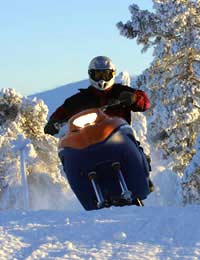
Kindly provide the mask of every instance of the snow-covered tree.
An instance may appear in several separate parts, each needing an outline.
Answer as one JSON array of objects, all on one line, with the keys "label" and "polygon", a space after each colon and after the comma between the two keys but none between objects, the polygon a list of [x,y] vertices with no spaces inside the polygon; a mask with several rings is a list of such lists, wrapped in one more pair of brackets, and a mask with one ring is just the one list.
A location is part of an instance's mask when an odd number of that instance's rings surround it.
[{"label": "snow-covered tree", "polygon": [[132,39],[137,39],[137,43],[143,45],[143,52],[153,45],[154,51],[154,59],[150,67],[138,78],[137,83],[139,87],[149,87],[152,104],[152,108],[149,114],[149,136],[154,143],[160,150],[162,158],[169,159],[173,162],[173,169],[182,176],[184,167],[188,164],[195,152],[193,146],[200,127],[200,90],[199,86],[200,82],[200,1],[190,0],[154,0],[154,12],[140,10],[138,6],[134,4],[129,7],[131,14],[131,20],[124,24],[121,22],[117,24],[121,34],[126,37]]},{"label": "snow-covered tree", "polygon": [[129,86],[131,85],[131,78],[128,72],[124,71],[120,73],[119,74],[115,79],[115,82],[121,84]]},{"label": "snow-covered tree", "polygon": [[[61,194],[61,190],[66,191],[68,187],[66,182],[61,175],[61,165],[57,153],[57,139],[48,135],[44,134],[43,130],[46,120],[48,110],[46,105],[40,100],[27,98],[20,95],[13,89],[2,89],[0,93],[0,134],[1,132],[0,141],[0,208],[20,207],[21,203],[20,173],[19,160],[18,153],[13,152],[12,147],[12,143],[17,137],[19,133],[31,141],[29,148],[29,156],[26,158],[27,162],[27,167],[28,182],[30,186],[30,192],[31,204],[33,208],[37,207],[34,202],[40,194],[40,202],[45,198],[47,204],[47,198],[49,198],[48,206],[56,208],[60,202]],[[52,196],[53,193],[59,193],[60,190],[60,194],[55,194]]]},{"label": "snow-covered tree", "polygon": [[186,168],[184,172],[184,175],[182,180],[183,194],[183,199],[184,203],[200,204],[200,134],[197,138],[196,144],[195,147],[196,153],[193,157],[190,163]]}]

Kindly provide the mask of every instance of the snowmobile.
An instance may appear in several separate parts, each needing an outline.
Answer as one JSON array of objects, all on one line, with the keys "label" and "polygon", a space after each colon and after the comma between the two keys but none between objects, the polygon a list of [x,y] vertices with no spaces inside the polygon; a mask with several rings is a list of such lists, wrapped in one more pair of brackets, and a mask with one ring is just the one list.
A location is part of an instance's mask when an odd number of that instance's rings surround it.
[{"label": "snowmobile", "polygon": [[143,151],[134,137],[133,130],[125,120],[121,118],[108,116],[104,111],[111,106],[119,105],[121,101],[118,101],[113,104],[105,106],[101,108],[95,108],[87,109],[71,117],[68,122],[68,129],[65,135],[60,139],[59,146],[59,156],[63,165],[64,172],[73,191],[85,210],[94,210],[114,206],[124,206],[131,205],[144,206],[143,201],[150,194],[148,182],[149,178],[149,166]]}]

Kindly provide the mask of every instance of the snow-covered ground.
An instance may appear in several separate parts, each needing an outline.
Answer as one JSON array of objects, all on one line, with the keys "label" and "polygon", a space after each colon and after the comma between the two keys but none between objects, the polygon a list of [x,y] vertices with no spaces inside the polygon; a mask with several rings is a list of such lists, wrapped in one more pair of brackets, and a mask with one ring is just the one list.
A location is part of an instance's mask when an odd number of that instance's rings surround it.
[{"label": "snow-covered ground", "polygon": [[[195,205],[184,207],[180,206],[177,196],[177,180],[173,173],[167,172],[164,164],[163,167],[155,156],[152,164],[153,170],[152,176],[156,186],[156,191],[149,196],[144,202],[146,207],[126,206],[128,207],[116,207],[88,212],[84,210],[70,190],[62,197],[67,199],[62,204],[62,209],[65,202],[64,210],[50,210],[46,204],[48,202],[41,197],[39,208],[48,208],[45,210],[31,210],[27,211],[19,210],[13,210],[1,211],[0,218],[0,260],[16,259],[19,260],[44,259],[59,260],[63,259],[74,260],[105,260],[103,259],[132,260],[154,259],[167,260],[175,259],[186,260],[196,260],[200,259],[200,207]],[[49,185],[50,189],[49,194],[54,194],[53,189],[53,185]],[[57,198],[47,198],[53,201]]]},{"label": "snow-covered ground", "polygon": [[0,260],[17,259],[70,259],[84,259],[91,260],[96,259],[100,260],[109,259],[128,260],[159,259],[163,260],[170,259],[179,259],[196,260],[200,259],[200,224],[199,220],[200,212],[200,207],[195,206],[185,207],[146,207],[142,208],[132,207],[106,209],[98,211],[86,212],[81,209],[71,210],[69,204],[69,209],[65,211],[37,211],[33,212],[11,211],[7,211],[1,212],[0,219]]}]

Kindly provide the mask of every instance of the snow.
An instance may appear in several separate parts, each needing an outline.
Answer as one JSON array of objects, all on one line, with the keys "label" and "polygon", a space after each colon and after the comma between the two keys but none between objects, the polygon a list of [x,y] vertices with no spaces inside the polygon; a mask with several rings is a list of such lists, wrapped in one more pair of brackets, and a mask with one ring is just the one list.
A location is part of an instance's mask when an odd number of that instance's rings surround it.
[{"label": "snow", "polygon": [[[43,136],[40,130],[46,119],[47,111],[42,102],[38,98],[43,99],[48,106],[50,115],[63,101],[66,97],[87,86],[88,82],[82,81],[31,96],[32,100],[19,96],[11,90],[2,91],[8,97],[12,97],[12,104],[19,104],[10,108],[16,113],[20,108],[21,113],[13,123],[12,114],[8,124],[10,131],[3,130],[0,137],[1,149],[1,163],[10,159],[5,176],[5,186],[1,179],[0,202],[1,213],[0,218],[0,260],[21,260],[44,259],[59,260],[63,259],[94,260],[114,259],[149,260],[159,259],[164,260],[178,259],[183,260],[200,260],[200,206],[194,204],[185,207],[181,204],[180,177],[172,171],[171,162],[162,160],[158,150],[153,152],[146,139],[147,125],[145,117],[142,113],[134,113],[133,118],[135,134],[147,153],[151,152],[152,164],[152,171],[151,176],[156,187],[155,191],[144,201],[145,207],[128,206],[124,207],[115,207],[88,212],[83,209],[69,188],[66,179],[60,175],[59,161],[55,158],[57,141],[53,137]],[[24,147],[20,144],[26,144],[26,140],[30,140],[26,153],[25,162],[29,169],[28,182],[31,201],[28,211],[23,209],[23,201],[21,197],[22,190],[21,183],[16,180],[19,173],[19,163],[16,158],[17,154],[11,155],[12,143],[19,149]],[[39,121],[35,130],[36,136],[18,136],[17,132],[28,134],[23,124],[24,120],[29,123],[29,117],[33,123]],[[185,172],[189,175],[193,173],[194,167],[199,161],[199,152],[193,159]],[[38,157],[37,147],[48,150],[47,158],[42,155],[46,164]],[[196,150],[200,150],[200,138],[197,138]],[[5,104],[5,95],[1,96],[1,103]],[[5,122],[5,117],[2,112],[1,122]],[[123,74],[123,79],[127,81],[129,77]],[[6,182],[7,178],[11,181]],[[8,98],[8,106],[10,105]]]},{"label": "snow", "polygon": [[200,225],[199,221],[200,207],[195,206],[181,207],[147,207],[141,208],[133,207],[104,209],[100,211],[87,212],[77,208],[76,211],[71,211],[69,203],[67,211],[51,211],[47,210],[39,211],[7,211],[1,212],[0,219],[0,259],[70,259],[96,259],[100,260],[107,259],[127,259],[125,260],[154,259],[200,259]]},{"label": "snow", "polygon": [[[182,259],[195,260],[200,259],[200,224],[199,220],[200,212],[200,206],[194,205],[183,207],[180,202],[179,181],[178,177],[174,172],[167,168],[171,164],[162,161],[159,157],[159,153],[151,152],[152,156],[152,168],[153,170],[151,175],[156,186],[156,191],[149,196],[147,200],[144,201],[145,207],[128,206],[126,207],[116,207],[87,212],[81,206],[73,194],[70,189],[58,189],[62,184],[63,180],[55,184],[55,180],[59,175],[49,176],[42,172],[42,165],[34,165],[35,168],[29,178],[30,190],[33,200],[29,210],[18,210],[14,207],[8,210],[2,210],[0,216],[0,260],[17,259],[17,260],[46,259],[66,259],[70,260],[75,259],[93,260],[114,259],[139,260],[147,259],[151,260],[156,259]],[[143,143],[145,140],[143,134],[146,130],[146,123],[143,114],[135,114],[134,123],[140,122],[136,126],[138,137]],[[56,105],[54,99],[48,100],[48,96],[46,99],[50,110],[54,110]],[[1,204],[5,203],[6,199],[6,193],[1,198]],[[44,96],[51,95],[53,91],[43,93]],[[31,163],[31,156],[28,157],[26,162]],[[17,191],[13,191],[14,194],[20,194],[19,187]],[[59,90],[64,93],[65,86]],[[17,142],[18,149],[21,142]],[[73,88],[78,88],[76,83]],[[13,166],[12,170],[14,173],[15,169]],[[145,147],[149,151],[149,146]]]}]

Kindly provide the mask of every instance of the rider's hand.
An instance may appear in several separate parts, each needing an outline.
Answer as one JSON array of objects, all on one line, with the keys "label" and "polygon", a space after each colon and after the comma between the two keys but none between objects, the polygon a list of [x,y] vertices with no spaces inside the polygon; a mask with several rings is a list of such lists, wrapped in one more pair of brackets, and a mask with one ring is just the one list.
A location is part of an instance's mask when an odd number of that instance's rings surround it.
[{"label": "rider's hand", "polygon": [[133,96],[133,103],[134,107],[140,111],[144,111],[150,108],[150,102],[145,92],[141,90],[135,90],[133,94],[134,98]]},{"label": "rider's hand", "polygon": [[59,128],[56,122],[52,120],[49,120],[47,124],[45,125],[44,129],[44,133],[47,134],[54,135],[58,133],[59,132]]}]

